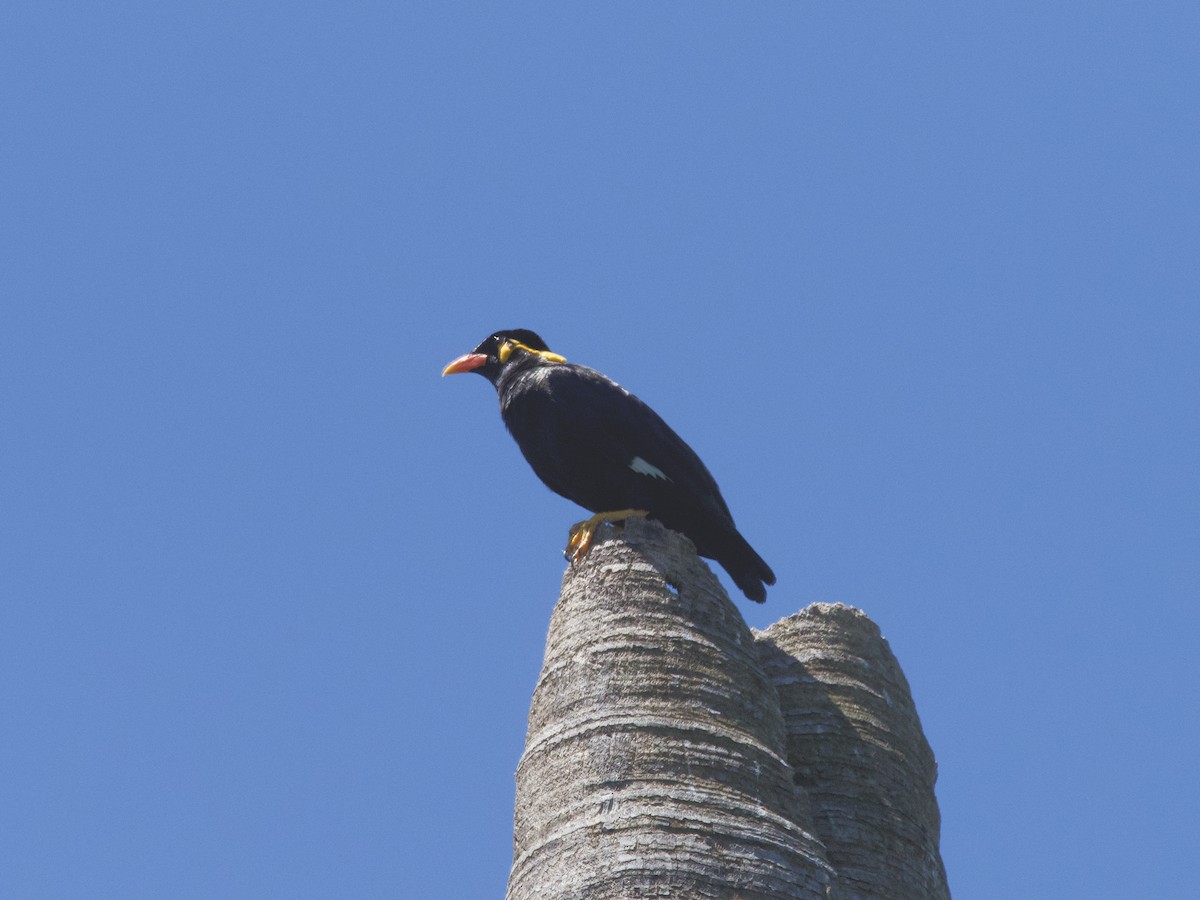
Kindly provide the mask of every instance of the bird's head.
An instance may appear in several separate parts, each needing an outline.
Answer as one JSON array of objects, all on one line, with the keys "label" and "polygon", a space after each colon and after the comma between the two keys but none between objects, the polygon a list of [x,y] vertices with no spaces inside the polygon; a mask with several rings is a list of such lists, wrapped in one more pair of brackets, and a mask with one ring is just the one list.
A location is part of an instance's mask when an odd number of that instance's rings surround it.
[{"label": "bird's head", "polygon": [[538,334],[526,329],[510,329],[493,333],[476,347],[473,351],[457,358],[447,365],[443,371],[443,375],[474,372],[484,376],[495,386],[506,367],[526,362],[533,358],[539,358],[547,362],[560,363],[565,362],[565,358],[552,352]]}]

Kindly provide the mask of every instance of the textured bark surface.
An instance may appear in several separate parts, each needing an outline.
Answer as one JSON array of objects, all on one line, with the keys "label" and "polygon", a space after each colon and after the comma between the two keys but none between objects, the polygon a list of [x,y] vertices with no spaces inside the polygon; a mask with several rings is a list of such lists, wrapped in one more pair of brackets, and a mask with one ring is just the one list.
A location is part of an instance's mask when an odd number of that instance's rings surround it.
[{"label": "textured bark surface", "polygon": [[[937,862],[937,812],[932,793],[932,761],[894,658],[883,695],[870,676],[857,679],[871,697],[901,698],[895,717],[852,691],[843,708],[841,688],[817,697],[792,689],[820,681],[812,671],[814,646],[831,640],[828,670],[842,683],[842,665],[869,647],[856,639],[866,618],[841,606],[790,617],[757,639],[686,538],[637,518],[622,532],[604,528],[587,558],[568,569],[549,630],[544,663],[533,698],[524,753],[518,767],[514,854],[507,899],[765,898],[947,897],[943,875],[940,892],[906,890]],[[903,875],[892,890],[877,889],[892,869]],[[811,746],[808,739],[827,726],[832,739]],[[882,760],[890,766],[872,783],[869,768]],[[915,736],[926,755],[910,754],[905,742]],[[854,797],[863,800],[864,824],[858,823]],[[891,808],[880,802],[884,792],[894,792]],[[837,854],[827,854],[824,841],[832,840]],[[832,636],[809,625],[832,626]],[[920,824],[906,819],[910,805]],[[777,683],[789,699],[781,706]],[[875,646],[887,648],[874,630]],[[860,754],[843,761],[839,752]]]},{"label": "textured bark surface", "polygon": [[815,604],[757,634],[766,672],[776,686],[787,730],[787,754],[798,784],[809,796],[819,836],[838,875],[838,896],[858,898],[923,898],[948,900],[949,892],[939,849],[940,817],[934,793],[936,762],[922,731],[906,679],[879,628],[862,612],[843,605]]}]

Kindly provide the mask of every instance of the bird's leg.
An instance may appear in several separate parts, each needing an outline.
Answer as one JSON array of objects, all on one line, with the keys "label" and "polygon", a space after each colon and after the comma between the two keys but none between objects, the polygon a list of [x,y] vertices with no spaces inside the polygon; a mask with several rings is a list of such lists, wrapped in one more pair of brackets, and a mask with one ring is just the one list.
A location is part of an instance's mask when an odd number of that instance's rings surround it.
[{"label": "bird's leg", "polygon": [[644,517],[648,515],[648,511],[635,509],[625,509],[614,511],[597,513],[588,519],[573,525],[569,532],[569,540],[563,555],[572,562],[580,561],[588,552],[593,542],[596,531],[603,522],[621,521],[633,517]]}]

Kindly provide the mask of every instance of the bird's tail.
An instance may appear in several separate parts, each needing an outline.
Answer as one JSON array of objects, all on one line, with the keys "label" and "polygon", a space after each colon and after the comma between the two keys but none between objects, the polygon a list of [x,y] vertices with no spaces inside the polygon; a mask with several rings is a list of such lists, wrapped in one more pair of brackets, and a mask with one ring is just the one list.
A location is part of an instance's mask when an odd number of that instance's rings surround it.
[{"label": "bird's tail", "polygon": [[728,573],[736,585],[750,600],[761,603],[766,600],[766,585],[774,585],[776,581],[775,573],[739,533],[734,532],[729,541],[730,547],[728,553],[718,560]]}]

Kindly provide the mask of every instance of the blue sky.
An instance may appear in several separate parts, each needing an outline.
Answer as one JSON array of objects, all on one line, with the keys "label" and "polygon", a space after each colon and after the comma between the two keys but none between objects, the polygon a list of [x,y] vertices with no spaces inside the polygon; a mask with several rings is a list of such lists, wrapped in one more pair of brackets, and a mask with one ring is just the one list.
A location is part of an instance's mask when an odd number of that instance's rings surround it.
[{"label": "blue sky", "polygon": [[0,509],[0,895],[16,898],[500,897],[510,861],[513,779],[569,526],[581,512],[540,485],[502,428],[492,390],[479,378],[439,379],[440,367],[499,327],[532,327],[568,358],[598,367],[647,400],[694,446],[715,474],[744,533],[779,574],[766,606],[739,605],[758,628],[817,600],[853,603],[878,621],[904,667],[940,766],[942,847],[952,889],[959,898],[1191,896],[1200,793],[1200,703],[1193,649],[1200,630],[1200,203],[1197,11],[1194,4],[922,4],[915,8],[840,3],[362,4],[131,4],[10,6],[0,28]]}]

